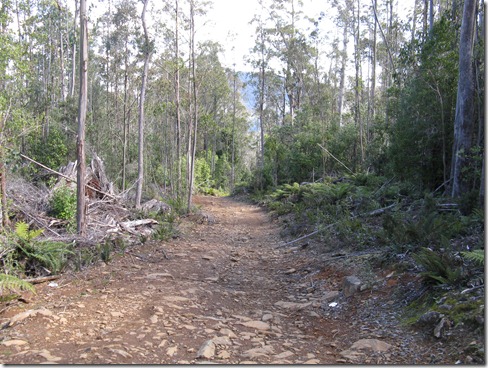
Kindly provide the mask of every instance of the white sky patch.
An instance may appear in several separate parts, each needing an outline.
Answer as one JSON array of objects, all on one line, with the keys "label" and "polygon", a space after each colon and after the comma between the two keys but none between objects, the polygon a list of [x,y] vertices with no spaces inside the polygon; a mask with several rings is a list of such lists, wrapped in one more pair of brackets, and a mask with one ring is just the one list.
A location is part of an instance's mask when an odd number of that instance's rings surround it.
[{"label": "white sky patch", "polygon": [[[236,69],[242,71],[250,71],[251,67],[246,63],[250,50],[254,46],[256,25],[249,24],[253,17],[261,11],[257,0],[213,0],[213,7],[208,12],[205,18],[209,20],[198,30],[198,40],[213,40],[219,42],[224,48],[221,60],[224,66],[231,67],[236,63]],[[304,6],[300,9],[306,17],[317,19],[322,11],[326,15],[320,23],[320,30],[323,36],[327,35],[329,43],[336,37],[342,38],[342,31],[337,29],[333,20],[335,12],[328,0],[303,0]],[[415,0],[399,0],[396,9],[404,21],[409,16]],[[324,67],[328,64],[323,54],[321,58]],[[320,51],[329,48],[323,44]]]},{"label": "white sky patch", "polygon": [[256,25],[251,25],[250,22],[254,16],[258,11],[258,5],[256,1],[228,0],[213,0],[213,8],[206,14],[209,21],[202,31],[202,34],[197,37],[201,38],[210,39],[218,42],[222,45],[225,51],[222,56],[222,64],[228,67],[232,67],[235,62],[236,69],[241,71],[250,69],[245,62],[246,55],[250,54],[250,49],[254,46]]}]

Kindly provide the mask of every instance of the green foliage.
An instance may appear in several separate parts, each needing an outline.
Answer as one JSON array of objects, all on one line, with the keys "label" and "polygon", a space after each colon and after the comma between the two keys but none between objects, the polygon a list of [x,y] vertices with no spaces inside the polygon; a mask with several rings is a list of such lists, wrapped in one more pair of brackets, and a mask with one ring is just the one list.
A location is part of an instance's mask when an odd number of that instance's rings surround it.
[{"label": "green foliage", "polygon": [[459,284],[464,277],[461,266],[451,253],[439,253],[427,248],[422,248],[419,252],[413,255],[414,260],[423,267],[424,271],[420,273],[425,283],[429,285],[446,285],[450,286]]},{"label": "green foliage", "polygon": [[157,226],[153,234],[153,239],[161,241],[167,241],[169,240],[177,234],[177,230],[174,226],[173,222],[167,221],[161,221]]},{"label": "green foliage", "polygon": [[27,223],[23,222],[17,222],[15,225],[15,234],[21,241],[25,242],[29,242],[34,239],[41,235],[43,233],[43,229],[31,230],[30,231],[29,226]]},{"label": "green foliage", "polygon": [[65,185],[58,188],[54,191],[49,203],[51,210],[51,214],[55,217],[64,220],[68,220],[68,229],[74,229],[76,219],[77,203],[76,193],[71,189]]},{"label": "green foliage", "polygon": [[[68,157],[68,147],[66,141],[66,136],[61,130],[54,127],[51,127],[48,134],[44,137],[42,133],[38,131],[34,132],[28,136],[27,140],[28,142],[28,147],[26,154],[39,162],[52,169],[57,170],[60,166],[65,165]],[[40,170],[36,167],[32,167],[33,172]]]},{"label": "green foliage", "polygon": [[99,250],[101,260],[107,264],[111,261],[112,258],[113,246],[112,242],[109,240],[107,240],[98,246],[98,252]]},{"label": "green foliage", "polygon": [[11,292],[16,292],[20,290],[25,290],[35,292],[34,286],[30,283],[19,278],[15,276],[0,273],[0,294],[3,294],[5,290]]},{"label": "green foliage", "polygon": [[61,272],[68,262],[68,256],[73,254],[68,245],[59,242],[43,241],[36,240],[42,232],[42,229],[34,230],[29,230],[29,225],[23,222],[18,222],[15,226],[15,238],[13,242],[13,251],[11,265],[17,268],[23,265],[24,271],[28,273],[37,273],[40,267],[46,268],[50,273],[55,274]]},{"label": "green foliage", "polygon": [[195,161],[195,187],[211,187],[213,183],[211,181],[211,170],[210,166],[204,157],[197,157]]},{"label": "green foliage", "polygon": [[483,249],[475,249],[475,250],[468,252],[465,251],[461,252],[461,255],[468,260],[472,261],[480,266],[484,266],[485,255]]},{"label": "green foliage", "polygon": [[412,51],[405,52],[404,57],[405,67],[414,70],[408,74],[408,79],[399,81],[400,88],[396,97],[397,104],[394,110],[397,122],[391,126],[391,143],[388,149],[387,155],[389,163],[394,174],[403,181],[408,181],[421,184],[422,188],[433,190],[446,181],[449,176],[451,151],[453,141],[454,123],[454,115],[456,100],[458,48],[454,47],[453,42],[456,38],[456,29],[451,22],[443,17],[434,27],[432,35],[412,59]]},{"label": "green foliage", "polygon": [[26,259],[26,272],[33,273],[37,273],[40,266],[46,268],[51,274],[57,274],[61,272],[67,264],[69,255],[74,254],[69,248],[69,246],[63,243],[43,241],[44,242],[32,242],[21,244],[19,242],[18,246],[20,257]]}]

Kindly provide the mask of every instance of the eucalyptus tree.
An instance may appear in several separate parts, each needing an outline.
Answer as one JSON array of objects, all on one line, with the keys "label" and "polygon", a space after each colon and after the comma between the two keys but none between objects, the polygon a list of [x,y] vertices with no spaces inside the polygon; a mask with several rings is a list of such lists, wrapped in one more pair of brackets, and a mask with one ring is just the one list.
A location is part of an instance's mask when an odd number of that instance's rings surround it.
[{"label": "eucalyptus tree", "polygon": [[474,41],[476,22],[476,16],[477,0],[465,0],[464,5],[460,39],[459,56],[459,73],[454,130],[454,138],[452,168],[451,172],[452,186],[451,196],[458,197],[470,190],[470,185],[469,176],[462,172],[468,167],[469,155],[472,155],[471,149],[473,145],[473,139],[475,108],[475,78],[473,59]]},{"label": "eucalyptus tree", "polygon": [[310,62],[313,58],[316,51],[309,43],[309,40],[301,29],[300,24],[304,20],[311,23],[309,19],[304,19],[304,15],[302,10],[303,2],[300,0],[273,1],[269,7],[269,19],[271,26],[268,32],[271,36],[270,43],[274,49],[276,57],[281,61],[284,84],[289,112],[290,124],[293,126],[297,110],[299,111],[305,97],[305,86],[307,75],[314,69]]},{"label": "eucalyptus tree", "polygon": [[142,26],[144,31],[144,39],[142,48],[142,52],[144,56],[144,65],[142,75],[141,90],[139,100],[139,109],[138,132],[138,172],[136,190],[136,197],[135,204],[136,208],[140,208],[141,202],[144,178],[144,120],[145,116],[144,113],[146,88],[149,66],[153,45],[150,40],[146,23],[146,11],[149,0],[144,0],[143,5],[143,9],[141,15]]},{"label": "eucalyptus tree", "polygon": [[4,134],[5,126],[10,117],[10,113],[12,101],[12,97],[8,94],[11,76],[8,72],[9,64],[12,60],[16,60],[15,55],[16,48],[14,38],[10,31],[11,17],[11,9],[12,3],[8,1],[4,1],[0,7],[0,193],[1,197],[0,206],[0,215],[2,226],[8,225],[7,203],[6,182],[5,153],[5,136]]},{"label": "eucalyptus tree", "polygon": [[87,82],[88,54],[88,32],[87,9],[86,0],[80,0],[80,53],[79,100],[78,124],[77,147],[77,212],[76,216],[77,224],[77,231],[79,235],[84,236],[86,231],[86,217],[85,194],[85,178],[86,174],[85,151],[85,126],[87,110]]}]

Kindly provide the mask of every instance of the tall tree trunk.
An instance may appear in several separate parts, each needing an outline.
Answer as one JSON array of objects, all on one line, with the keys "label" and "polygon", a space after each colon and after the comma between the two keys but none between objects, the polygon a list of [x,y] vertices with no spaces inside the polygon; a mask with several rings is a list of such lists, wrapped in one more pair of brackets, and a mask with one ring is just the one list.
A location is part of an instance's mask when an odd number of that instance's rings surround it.
[{"label": "tall tree trunk", "polygon": [[360,75],[361,60],[360,39],[360,5],[358,0],[357,3],[357,11],[355,35],[355,69],[356,73],[355,90],[355,119],[359,129],[360,160],[360,166],[362,166],[364,161],[364,144],[363,140],[364,136],[363,127],[363,122],[361,117],[360,108],[360,79],[362,79]]},{"label": "tall tree trunk", "polygon": [[432,37],[433,28],[434,24],[434,2],[433,0],[429,0],[429,37]]},{"label": "tall tree trunk", "polygon": [[136,192],[136,200],[135,204],[136,208],[140,208],[141,204],[142,193],[144,177],[144,109],[146,89],[148,71],[151,52],[149,38],[145,18],[147,6],[149,0],[144,0],[143,8],[141,16],[141,19],[144,32],[144,68],[142,78],[139,106],[139,119],[138,126],[139,130],[138,135],[138,174]]},{"label": "tall tree trunk", "polygon": [[[413,9],[412,20],[411,38],[411,42],[412,44],[415,39],[415,37],[417,18],[417,14],[418,2],[421,0],[415,0]],[[412,49],[412,54],[414,51],[412,47]]]},{"label": "tall tree trunk", "polygon": [[182,194],[182,187],[181,182],[182,178],[181,155],[181,125],[180,102],[180,77],[179,54],[179,7],[178,0],[175,0],[175,91],[176,125],[176,130],[175,134],[176,142],[176,147],[177,155],[176,153],[177,169],[177,198],[179,202]]},{"label": "tall tree trunk", "polygon": [[128,140],[128,135],[129,123],[127,107],[128,103],[128,52],[128,41],[126,38],[125,43],[124,68],[124,92],[123,115],[123,137],[122,172],[122,190],[125,190],[126,184],[126,166],[127,162]]},{"label": "tall tree trunk", "polygon": [[[367,142],[369,143],[372,138],[370,132],[370,128],[373,123],[374,125],[375,115],[375,100],[376,78],[376,67],[377,45],[377,23],[375,20],[373,31],[373,38],[371,60],[371,77],[370,98],[370,102],[368,111],[369,113],[367,129]],[[377,4],[377,0],[373,0],[374,13],[376,12]]]},{"label": "tall tree trunk", "polygon": [[[68,96],[72,98],[73,97],[74,97],[75,86],[76,72],[76,42],[74,41],[72,46],[72,50],[71,71],[71,76],[69,85],[69,89]],[[78,9],[77,4],[78,1],[75,0],[75,15],[73,19],[73,33],[76,34],[76,22]]]},{"label": "tall tree trunk", "polygon": [[452,183],[452,197],[458,197],[470,189],[469,183],[462,173],[463,168],[467,166],[468,162],[468,157],[472,144],[472,137],[474,126],[474,95],[475,91],[473,59],[474,39],[474,34],[476,19],[476,0],[465,0],[463,12],[459,53],[459,74],[457,96],[454,129],[454,137],[453,154],[451,175]]},{"label": "tall tree trunk", "polygon": [[79,235],[84,236],[86,231],[86,217],[85,194],[85,174],[86,170],[85,159],[85,128],[87,109],[87,78],[88,56],[88,33],[86,7],[86,0],[80,0],[80,78],[78,122],[77,153],[78,168],[77,166],[77,231]]},{"label": "tall tree trunk", "polygon": [[[198,117],[197,94],[195,67],[195,35],[194,12],[194,1],[190,0],[190,61],[191,65],[190,70],[191,75],[190,80],[192,81],[190,91],[189,89],[190,99],[193,103],[189,105],[193,105],[193,109],[190,113],[193,124],[190,124],[189,133],[188,162],[189,164],[188,168],[189,170],[188,179],[188,197],[187,206],[188,212],[191,212],[192,197],[193,193],[195,160],[197,137]],[[192,136],[192,127],[193,129],[193,139]]]},{"label": "tall tree trunk", "polygon": [[344,24],[343,37],[343,46],[341,62],[340,81],[339,85],[338,108],[339,122],[339,126],[343,126],[343,108],[344,104],[345,84],[346,73],[347,55],[347,45],[348,43],[347,24]]},{"label": "tall tree trunk", "polygon": [[424,0],[424,5],[422,14],[423,32],[423,37],[424,41],[427,37],[428,31],[428,14],[429,4],[429,0]]},{"label": "tall tree trunk", "polygon": [[[264,111],[265,89],[265,67],[264,44],[264,30],[261,29],[261,43],[262,41],[261,50],[261,54],[260,77],[260,92],[259,111],[260,133],[260,146],[259,169],[259,186],[262,190],[264,186],[264,156],[265,152],[264,145]],[[282,110],[285,111],[285,105]]]},{"label": "tall tree trunk", "polygon": [[61,101],[64,102],[66,97],[65,91],[65,87],[64,64],[64,47],[63,34],[61,30],[60,32],[60,37],[59,35],[60,41],[60,46],[59,50],[60,56],[59,54],[60,60],[60,77],[61,87],[60,85],[61,91]]},{"label": "tall tree trunk", "polygon": [[1,198],[0,205],[0,217],[3,228],[4,227],[8,226],[10,222],[8,212],[7,194],[6,187],[6,174],[5,159],[4,146],[5,142],[4,135],[4,128],[10,114],[11,103],[10,102],[8,108],[6,112],[0,112],[0,118],[1,116],[0,125],[0,194]]},{"label": "tall tree trunk", "polygon": [[230,191],[233,192],[235,185],[235,134],[236,116],[237,90],[237,86],[236,82],[237,74],[235,67],[235,63],[234,62],[233,83],[233,102],[232,123],[232,127],[231,158],[231,176]]}]

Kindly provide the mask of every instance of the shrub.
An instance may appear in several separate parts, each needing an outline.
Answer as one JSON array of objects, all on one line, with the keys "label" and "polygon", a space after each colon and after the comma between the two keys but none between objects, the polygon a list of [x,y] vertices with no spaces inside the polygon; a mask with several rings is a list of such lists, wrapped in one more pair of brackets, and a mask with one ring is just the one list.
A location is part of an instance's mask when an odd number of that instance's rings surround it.
[{"label": "shrub", "polygon": [[49,203],[51,210],[51,214],[56,218],[68,221],[68,228],[73,228],[75,224],[76,218],[77,204],[77,200],[75,191],[71,189],[68,186],[64,185],[54,191]]},{"label": "shrub", "polygon": [[420,273],[425,283],[429,285],[446,285],[450,286],[458,284],[463,278],[462,269],[452,254],[448,253],[441,254],[433,251],[427,248],[422,248],[418,253],[413,255],[414,260],[423,267],[424,271]]},{"label": "shrub", "polygon": [[50,273],[55,274],[60,272],[66,266],[68,259],[68,255],[73,254],[68,245],[59,242],[39,241],[34,240],[42,233],[42,230],[29,230],[28,224],[19,221],[16,225],[15,235],[16,237],[16,257],[19,265],[21,261],[25,261],[24,269],[26,273],[36,274],[40,267],[45,268]]}]

